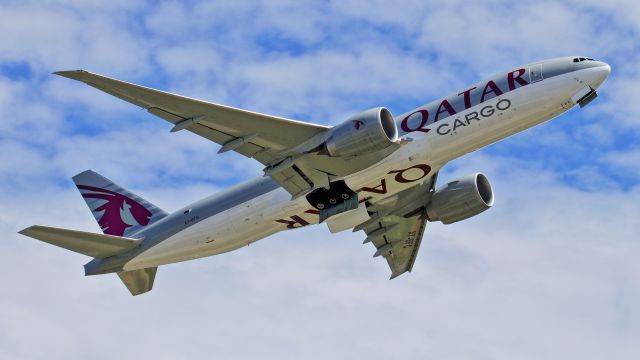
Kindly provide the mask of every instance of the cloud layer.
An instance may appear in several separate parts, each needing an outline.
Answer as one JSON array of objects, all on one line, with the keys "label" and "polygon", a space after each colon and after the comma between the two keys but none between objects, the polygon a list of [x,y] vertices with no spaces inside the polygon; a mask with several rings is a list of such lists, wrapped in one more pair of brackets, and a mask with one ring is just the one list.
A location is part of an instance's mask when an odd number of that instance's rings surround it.
[{"label": "cloud layer", "polygon": [[[633,1],[481,2],[353,1],[310,3],[284,0],[228,3],[212,2],[77,1],[7,2],[0,13],[0,169],[0,232],[3,236],[0,276],[5,291],[0,299],[0,358],[56,359],[69,358],[183,358],[187,357],[262,358],[401,358],[635,359],[640,352],[640,266],[637,261],[640,206],[640,152],[636,94],[640,83],[640,6]],[[206,100],[297,119],[332,125],[368,107],[386,106],[398,114],[509,67],[545,58],[576,54],[592,56],[611,63],[613,71],[597,102],[449,164],[441,175],[443,181],[481,170],[491,179],[498,198],[493,210],[456,225],[430,224],[413,272],[389,282],[387,264],[371,257],[373,248],[361,245],[362,233],[330,234],[324,226],[282,233],[233,253],[160,268],[153,292],[133,299],[115,276],[84,277],[80,266],[89,259],[15,234],[33,223],[94,231],[99,230],[68,177],[92,167],[169,211],[260,173],[258,164],[234,154],[216,155],[217,146],[186,133],[169,134],[169,126],[143,111],[83,85],[51,75],[51,71],[80,68]]]}]

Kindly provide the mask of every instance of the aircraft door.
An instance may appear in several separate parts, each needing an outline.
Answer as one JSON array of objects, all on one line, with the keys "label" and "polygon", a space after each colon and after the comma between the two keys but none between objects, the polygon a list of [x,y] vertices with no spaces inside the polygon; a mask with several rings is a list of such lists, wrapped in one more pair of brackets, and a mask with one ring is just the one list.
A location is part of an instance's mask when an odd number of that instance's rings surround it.
[{"label": "aircraft door", "polygon": [[537,64],[530,67],[529,70],[530,82],[532,83],[537,82],[543,80],[542,70],[541,68],[541,64]]}]

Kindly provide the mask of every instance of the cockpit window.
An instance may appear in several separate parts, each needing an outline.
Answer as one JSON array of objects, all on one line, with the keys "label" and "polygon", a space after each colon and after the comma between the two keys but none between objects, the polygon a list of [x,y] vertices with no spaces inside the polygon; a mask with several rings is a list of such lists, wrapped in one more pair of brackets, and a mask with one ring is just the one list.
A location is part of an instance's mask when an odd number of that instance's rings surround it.
[{"label": "cockpit window", "polygon": [[584,61],[596,61],[592,58],[578,57],[580,58],[573,58],[573,62],[576,63]]}]

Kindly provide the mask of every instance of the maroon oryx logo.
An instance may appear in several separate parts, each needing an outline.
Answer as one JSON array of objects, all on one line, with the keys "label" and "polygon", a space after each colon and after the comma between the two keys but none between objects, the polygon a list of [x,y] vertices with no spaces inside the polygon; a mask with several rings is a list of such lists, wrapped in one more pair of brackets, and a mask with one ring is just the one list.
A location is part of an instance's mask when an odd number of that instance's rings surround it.
[{"label": "maroon oryx logo", "polygon": [[358,130],[364,125],[364,122],[361,120],[354,120],[354,127],[357,131]]},{"label": "maroon oryx logo", "polygon": [[109,235],[122,236],[126,229],[137,224],[144,226],[148,224],[152,213],[142,205],[136,201],[124,195],[108,190],[85,185],[76,185],[81,190],[91,191],[82,193],[83,198],[90,198],[106,200],[105,203],[92,210],[94,212],[104,211],[98,222],[104,233]]}]

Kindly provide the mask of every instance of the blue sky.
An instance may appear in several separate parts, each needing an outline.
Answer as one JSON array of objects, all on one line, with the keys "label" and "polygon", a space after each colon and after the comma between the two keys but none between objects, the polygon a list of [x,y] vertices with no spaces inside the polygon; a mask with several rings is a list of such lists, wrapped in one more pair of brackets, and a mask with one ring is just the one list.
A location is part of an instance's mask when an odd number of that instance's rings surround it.
[{"label": "blue sky", "polygon": [[[547,2],[377,1],[304,2],[283,0],[263,2],[6,1],[0,5],[0,215],[3,260],[0,275],[5,290],[0,300],[0,358],[105,358],[116,351],[124,358],[146,357],[319,358],[533,358],[635,359],[640,352],[640,299],[638,225],[640,186],[640,131],[635,94],[640,93],[640,4],[632,0]],[[160,268],[153,293],[133,299],[114,276],[83,278],[81,265],[89,259],[16,235],[17,231],[34,223],[93,231],[100,231],[69,180],[75,173],[92,168],[169,211],[261,173],[259,164],[235,154],[216,155],[217,146],[187,132],[169,133],[170,125],[137,108],[84,85],[50,74],[54,71],[81,68],[136,83],[241,108],[323,124],[335,124],[364,109],[384,105],[397,115],[518,64],[564,55],[586,55],[611,63],[613,71],[594,103],[453,162],[442,173],[445,180],[480,170],[488,175],[498,196],[494,208],[476,218],[455,225],[430,224],[413,273],[388,282],[388,267],[361,244],[362,234],[331,234],[322,226],[277,235],[234,253]]]}]

